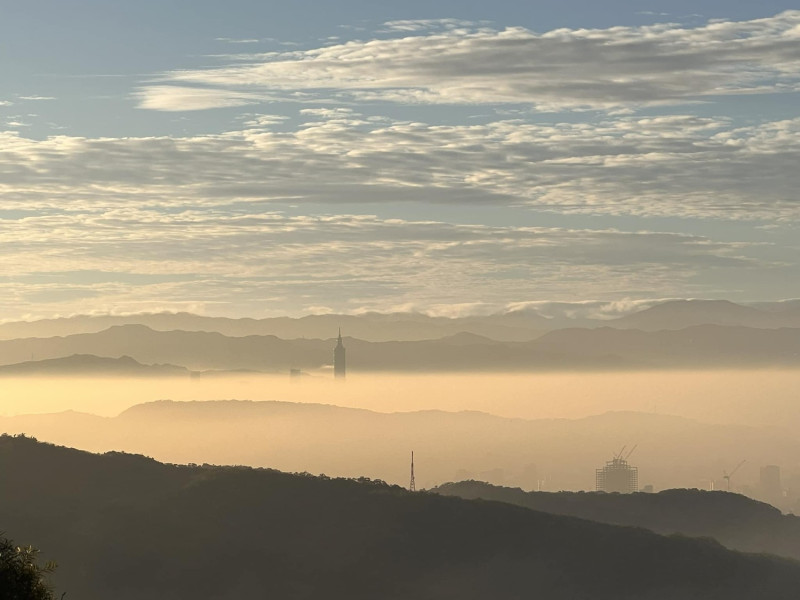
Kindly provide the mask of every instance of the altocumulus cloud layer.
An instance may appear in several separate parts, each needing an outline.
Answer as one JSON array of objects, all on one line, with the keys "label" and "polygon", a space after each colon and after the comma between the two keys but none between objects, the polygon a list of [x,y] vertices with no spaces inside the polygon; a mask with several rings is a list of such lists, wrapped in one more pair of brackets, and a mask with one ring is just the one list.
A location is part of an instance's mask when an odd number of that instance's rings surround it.
[{"label": "altocumulus cloud layer", "polygon": [[7,206],[52,206],[76,208],[132,202],[161,205],[213,204],[247,200],[287,200],[319,203],[413,201],[432,203],[484,203],[492,205],[525,205],[564,212],[738,218],[797,218],[800,207],[796,191],[800,185],[800,119],[735,128],[724,120],[681,115],[643,118],[629,117],[591,123],[544,125],[508,120],[479,125],[444,126],[361,117],[347,109],[330,109],[303,109],[308,121],[292,132],[270,131],[270,119],[259,120],[243,131],[186,138],[89,139],[59,136],[37,142],[9,132],[0,136],[0,190]]},{"label": "altocumulus cloud layer", "polygon": [[[690,30],[674,24],[603,29],[561,29],[539,34],[519,27],[497,31],[457,21],[406,21],[389,23],[389,30],[405,33],[419,33],[433,27],[433,32],[399,38],[358,41],[304,51],[239,56],[240,63],[213,69],[174,71],[163,77],[167,81],[205,84],[228,90],[241,87],[271,92],[278,90],[342,90],[361,98],[444,103],[529,103],[541,108],[623,107],[631,105],[676,102],[710,95],[750,93],[767,90],[796,90],[800,77],[800,11],[788,11],[773,17],[743,22],[714,22]],[[154,86],[141,90],[145,107],[180,111],[186,89]],[[231,91],[231,98],[242,98]]]},{"label": "altocumulus cloud layer", "polygon": [[654,290],[666,296],[691,286],[699,271],[719,270],[752,271],[758,263],[748,256],[748,244],[716,243],[702,237],[675,234],[524,227],[498,227],[380,219],[368,216],[290,217],[274,213],[243,212],[239,214],[213,209],[176,212],[153,209],[100,208],[78,212],[28,217],[0,222],[0,234],[9,250],[0,257],[5,293],[2,309],[50,302],[55,307],[115,306],[118,310],[177,308],[222,308],[231,301],[255,311],[270,303],[292,306],[299,312],[338,309],[436,309],[438,314],[448,314],[469,301],[476,310],[486,306],[501,310],[513,298],[570,296],[577,286],[590,296],[606,296],[609,288],[632,295]]},{"label": "altocumulus cloud layer", "polygon": [[[297,51],[226,56],[222,67],[167,71],[132,92],[142,111],[186,112],[243,107],[239,124],[226,132],[178,137],[27,137],[16,130],[0,132],[0,288],[0,318],[36,314],[123,310],[190,309],[229,314],[303,313],[307,311],[421,309],[443,314],[529,306],[556,299],[580,300],[575,310],[596,310],[593,300],[631,299],[619,312],[640,306],[637,299],[691,296],[752,298],[796,293],[790,282],[800,280],[797,244],[787,242],[800,215],[800,118],[744,120],[694,111],[697,102],[751,94],[795,94],[800,84],[800,10],[745,22],[714,22],[692,29],[669,25],[537,33],[517,27],[500,31],[456,19],[387,22],[375,38]],[[418,122],[391,117],[392,107],[409,104],[485,106],[493,117],[458,123]],[[457,215],[473,206],[548,215],[550,226],[526,226],[516,223],[464,224]],[[416,217],[420,205],[441,207],[450,219]],[[566,111],[564,119],[537,120],[538,111]],[[407,217],[393,219],[385,206],[408,206]],[[761,233],[741,235],[748,225]]]}]

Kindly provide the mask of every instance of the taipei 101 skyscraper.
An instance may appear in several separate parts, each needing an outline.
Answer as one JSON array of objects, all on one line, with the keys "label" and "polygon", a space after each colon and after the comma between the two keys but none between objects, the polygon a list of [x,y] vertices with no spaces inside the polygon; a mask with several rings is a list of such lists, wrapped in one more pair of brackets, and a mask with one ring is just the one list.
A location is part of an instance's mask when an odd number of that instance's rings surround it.
[{"label": "taipei 101 skyscraper", "polygon": [[333,362],[334,368],[334,377],[337,378],[344,379],[346,374],[346,361],[345,357],[346,351],[342,342],[341,329],[339,329],[337,344],[334,350],[334,358]]}]

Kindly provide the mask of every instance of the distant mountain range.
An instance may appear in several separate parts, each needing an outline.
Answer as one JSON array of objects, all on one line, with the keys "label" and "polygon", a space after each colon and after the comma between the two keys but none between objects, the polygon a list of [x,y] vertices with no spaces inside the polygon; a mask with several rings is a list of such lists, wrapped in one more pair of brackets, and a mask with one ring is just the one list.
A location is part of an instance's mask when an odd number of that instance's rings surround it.
[{"label": "distant mountain range", "polygon": [[[436,340],[372,342],[345,337],[349,371],[537,371],[557,369],[626,369],[744,367],[800,367],[800,329],[761,329],[727,326],[703,325],[677,330],[647,331],[618,329],[607,327],[592,329],[581,328],[555,330],[529,342],[502,342],[465,332]],[[178,365],[194,371],[215,370],[251,370],[269,372],[287,372],[291,369],[314,370],[331,364],[334,339],[285,339],[272,336],[229,337],[215,332],[181,331],[157,331],[143,325],[113,326],[101,332],[46,338],[30,338],[0,341],[0,365],[65,358],[76,354],[114,358],[129,357],[141,363]]]},{"label": "distant mountain range", "polygon": [[800,300],[742,305],[722,300],[669,300],[617,318],[580,317],[580,310],[564,308],[556,314],[540,315],[535,308],[521,309],[493,315],[453,318],[433,317],[417,313],[367,313],[359,315],[313,315],[297,318],[282,317],[265,319],[209,317],[185,313],[166,313],[119,316],[82,316],[0,324],[0,339],[64,336],[82,333],[96,333],[115,326],[128,325],[144,325],[154,330],[169,331],[173,330],[217,332],[227,336],[270,335],[285,339],[307,338],[328,339],[335,336],[339,326],[347,336],[367,341],[414,341],[439,338],[465,332],[501,341],[521,342],[533,340],[545,332],[563,328],[583,328],[608,327],[654,331],[665,329],[679,329],[699,325],[714,325],[759,328],[800,328]]},{"label": "distant mountain range", "polygon": [[778,303],[765,303],[749,306],[745,306],[722,300],[676,300],[663,303],[610,321],[606,325],[617,328],[625,328],[640,329],[645,331],[672,330],[701,325],[713,325],[756,328],[800,328],[800,301],[794,301]]},{"label": "distant mountain range", "polygon": [[499,501],[554,514],[568,515],[605,523],[641,527],[666,535],[679,534],[695,537],[712,537],[731,549],[750,552],[766,552],[800,560],[800,517],[782,514],[775,508],[740,495],[719,491],[710,492],[693,489],[669,489],[656,494],[637,493],[623,494],[556,492],[530,492],[473,481],[446,484],[432,490],[437,493],[465,498]]},{"label": "distant mountain range", "polygon": [[[654,484],[657,489],[680,487],[708,487],[714,479],[723,487],[723,474],[745,457],[748,461],[733,480],[733,489],[758,481],[760,465],[783,465],[784,484],[796,489],[800,474],[794,469],[800,452],[800,441],[789,423],[785,429],[731,425],[712,425],[673,416],[625,412],[610,413],[576,420],[558,419],[527,420],[503,418],[479,412],[422,411],[402,413],[385,413],[320,404],[236,401],[194,402],[162,401],[136,405],[113,419],[73,412],[0,418],[0,431],[29,434],[43,440],[93,451],[122,450],[146,454],[171,463],[243,464],[340,476],[367,476],[405,485],[409,479],[409,451],[416,450],[418,486],[429,487],[453,480],[474,479],[532,489],[594,489],[594,473],[624,444],[640,444],[631,461],[640,468],[640,484]],[[758,494],[758,487],[752,487],[749,493]]]},{"label": "distant mountain range", "polygon": [[174,330],[215,332],[232,337],[257,335],[293,339],[303,338],[328,339],[335,336],[340,327],[346,335],[368,341],[404,341],[434,339],[465,332],[505,341],[527,341],[535,338],[548,328],[548,319],[527,314],[511,314],[453,319],[413,313],[346,315],[313,315],[297,318],[282,317],[265,319],[208,317],[185,313],[162,313],[125,316],[82,316],[0,324],[0,339],[64,336],[82,333],[96,333],[115,326],[143,325],[155,330],[168,331]]},{"label": "distant mountain range", "polygon": [[736,553],[707,538],[665,537],[643,529],[609,525],[492,502],[480,502],[428,493],[412,493],[374,481],[335,480],[239,467],[185,467],[164,465],[143,457],[113,453],[100,456],[38,443],[29,438],[0,437],[0,527],[20,544],[34,543],[44,550],[44,559],[57,559],[59,566],[53,581],[58,592],[86,600],[176,599],[225,600],[264,597],[273,598],[351,600],[505,600],[527,597],[567,600],[795,599],[800,586],[800,563],[771,556]]}]

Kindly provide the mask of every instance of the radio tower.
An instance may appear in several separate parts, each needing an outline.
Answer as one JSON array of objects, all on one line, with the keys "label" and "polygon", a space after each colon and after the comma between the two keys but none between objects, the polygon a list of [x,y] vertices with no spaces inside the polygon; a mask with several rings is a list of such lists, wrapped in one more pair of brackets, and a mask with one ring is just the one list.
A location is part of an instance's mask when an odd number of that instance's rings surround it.
[{"label": "radio tower", "polygon": [[414,454],[412,450],[411,457],[411,470],[409,490],[412,492],[416,491],[415,485],[414,464]]}]

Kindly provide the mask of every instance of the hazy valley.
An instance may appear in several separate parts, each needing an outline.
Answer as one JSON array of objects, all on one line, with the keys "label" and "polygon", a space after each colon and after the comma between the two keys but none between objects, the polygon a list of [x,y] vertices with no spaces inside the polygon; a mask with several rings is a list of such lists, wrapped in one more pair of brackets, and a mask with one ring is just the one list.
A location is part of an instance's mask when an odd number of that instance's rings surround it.
[{"label": "hazy valley", "polygon": [[[709,424],[673,416],[626,412],[611,413],[579,419],[511,420],[479,412],[452,412],[434,411],[387,413],[309,403],[219,401],[178,403],[166,401],[135,406],[112,418],[72,412],[0,418],[0,429],[10,433],[23,433],[51,442],[93,451],[124,450],[175,463],[237,464],[343,477],[365,476],[401,485],[408,484],[408,457],[411,449],[417,453],[417,484],[428,488],[450,481],[476,479],[532,490],[593,490],[595,473],[622,445],[639,445],[633,460],[640,470],[640,485],[651,484],[657,489],[677,488],[726,489],[723,474],[745,458],[748,462],[734,478],[732,488],[779,504],[785,510],[794,509],[800,487],[800,444],[791,428]],[[759,467],[770,464],[783,465],[783,483],[791,491],[786,498],[764,498],[758,486]]]}]

